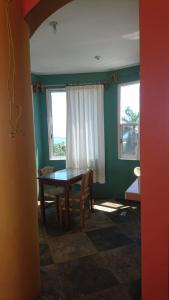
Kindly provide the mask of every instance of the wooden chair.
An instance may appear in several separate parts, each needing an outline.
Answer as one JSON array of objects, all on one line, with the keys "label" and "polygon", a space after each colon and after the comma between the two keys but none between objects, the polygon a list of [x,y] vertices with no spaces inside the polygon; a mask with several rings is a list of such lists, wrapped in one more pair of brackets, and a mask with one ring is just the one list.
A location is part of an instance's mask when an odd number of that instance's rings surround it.
[{"label": "wooden chair", "polygon": [[[84,174],[82,178],[80,187],[80,191],[70,191],[69,196],[69,213],[74,212],[78,213],[80,216],[80,228],[83,229],[84,227],[84,220],[86,212],[88,214],[88,218],[91,218],[92,212],[92,194],[93,176],[93,172],[94,171],[90,170]],[[64,198],[61,197],[59,200],[60,218],[61,223],[63,222],[65,210],[65,202]]]},{"label": "wooden chair", "polygon": [[[64,192],[64,188],[62,187],[55,187],[51,188],[51,186],[47,186],[44,191],[44,195],[45,201],[52,201],[56,203],[57,219],[58,222],[60,222],[59,216],[60,218],[59,209],[59,200],[60,196],[63,196]],[[54,167],[52,166],[46,166],[42,168],[39,171],[40,176],[46,175],[50,173],[54,172]],[[43,208],[45,211],[45,206]],[[43,213],[42,214],[43,216]]]}]

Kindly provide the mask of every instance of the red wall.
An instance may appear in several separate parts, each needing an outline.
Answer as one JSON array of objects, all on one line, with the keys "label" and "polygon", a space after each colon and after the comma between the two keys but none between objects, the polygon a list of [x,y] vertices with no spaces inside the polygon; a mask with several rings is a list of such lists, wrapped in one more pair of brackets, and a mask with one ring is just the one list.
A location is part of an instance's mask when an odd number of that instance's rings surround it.
[{"label": "red wall", "polygon": [[[142,171],[141,180],[142,200],[141,209],[142,215],[141,219],[142,225],[142,300],[168,300],[168,250],[169,198],[169,38],[169,0],[140,0],[140,23],[141,37],[140,41],[141,47],[141,173]],[[23,0],[24,6],[24,14],[26,14],[38,0]]]},{"label": "red wall", "polygon": [[169,29],[169,0],[141,0],[140,12],[141,36],[141,168],[142,176],[141,178],[142,202],[141,206],[142,212],[142,282],[143,291],[142,300],[168,300],[168,228],[169,220],[169,128]]}]

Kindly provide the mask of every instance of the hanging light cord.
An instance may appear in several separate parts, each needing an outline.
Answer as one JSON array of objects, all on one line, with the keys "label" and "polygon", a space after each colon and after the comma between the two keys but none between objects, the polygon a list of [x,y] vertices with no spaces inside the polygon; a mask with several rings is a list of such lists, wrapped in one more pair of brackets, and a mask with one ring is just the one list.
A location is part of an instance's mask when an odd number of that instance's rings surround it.
[{"label": "hanging light cord", "polygon": [[[9,62],[8,81],[8,96],[10,115],[9,113],[10,131],[10,137],[13,138],[14,138],[17,132],[18,123],[21,117],[22,113],[22,106],[18,105],[15,105],[15,77],[16,67],[15,58],[14,43],[12,35],[12,31],[11,26],[9,14],[10,14],[10,6],[12,2],[12,0],[6,0],[6,11],[7,29],[9,45]],[[15,119],[14,112],[14,107],[17,111],[17,115]]]}]

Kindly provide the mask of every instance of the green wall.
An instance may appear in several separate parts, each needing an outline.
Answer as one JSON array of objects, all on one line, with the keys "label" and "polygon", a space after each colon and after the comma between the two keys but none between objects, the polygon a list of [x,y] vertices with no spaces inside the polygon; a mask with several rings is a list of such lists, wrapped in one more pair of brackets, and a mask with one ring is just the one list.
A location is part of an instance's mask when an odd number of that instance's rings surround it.
[{"label": "green wall", "polygon": [[[38,171],[43,165],[43,153],[42,148],[43,150],[42,143],[42,129],[41,125],[42,125],[41,106],[41,94],[39,93],[33,93],[33,109],[34,123],[34,127],[35,145],[35,151],[36,165],[37,173],[38,175]],[[32,76],[32,82],[36,83],[38,80],[37,76],[33,75]]]},{"label": "green wall", "polygon": [[[33,78],[45,85],[59,85],[61,86],[68,83],[87,83],[91,82],[93,83],[101,80],[110,80],[111,84],[108,88],[105,88],[104,97],[105,127],[105,148],[106,170],[106,184],[94,184],[94,196],[97,198],[109,197],[124,198],[124,192],[134,179],[133,171],[134,167],[139,165],[138,161],[118,160],[117,133],[117,100],[118,84],[112,81],[112,71],[110,72],[87,73],[83,74],[55,75],[40,75]],[[65,161],[49,161],[48,148],[47,123],[46,102],[45,93],[34,93],[34,108],[35,128],[36,148],[39,149],[39,159],[38,166],[53,165],[57,169],[65,168]],[[122,69],[116,71],[117,73],[118,83],[139,80],[139,66],[134,66],[136,67]]]}]

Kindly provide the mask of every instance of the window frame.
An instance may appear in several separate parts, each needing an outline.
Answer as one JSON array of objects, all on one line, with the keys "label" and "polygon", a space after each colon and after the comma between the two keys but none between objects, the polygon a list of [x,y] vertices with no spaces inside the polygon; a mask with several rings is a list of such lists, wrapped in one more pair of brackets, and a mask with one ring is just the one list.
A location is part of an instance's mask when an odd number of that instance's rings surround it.
[{"label": "window frame", "polygon": [[[121,160],[128,160],[133,161],[140,160],[140,117],[138,124],[133,122],[126,124],[121,124],[121,114],[120,116],[121,110],[121,87],[126,86],[133,85],[139,83],[140,85],[140,80],[133,80],[135,81],[125,82],[118,84],[118,95],[117,100],[118,98],[117,111],[117,123],[118,131],[117,129],[118,147],[118,159]],[[121,143],[122,137],[122,129],[123,125],[130,125],[128,126],[137,125],[138,127],[138,147],[137,156],[127,155],[124,157],[122,154],[122,141]],[[140,113],[140,100],[139,102],[139,115]]]},{"label": "window frame", "polygon": [[47,88],[46,91],[46,101],[47,117],[47,121],[48,139],[48,150],[49,160],[56,160],[65,161],[66,159],[66,155],[64,156],[54,156],[53,151],[53,123],[52,106],[52,98],[51,96],[52,92],[65,92],[66,94],[66,90],[63,86],[63,88],[59,88],[55,87],[57,88]]}]

